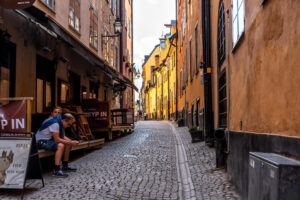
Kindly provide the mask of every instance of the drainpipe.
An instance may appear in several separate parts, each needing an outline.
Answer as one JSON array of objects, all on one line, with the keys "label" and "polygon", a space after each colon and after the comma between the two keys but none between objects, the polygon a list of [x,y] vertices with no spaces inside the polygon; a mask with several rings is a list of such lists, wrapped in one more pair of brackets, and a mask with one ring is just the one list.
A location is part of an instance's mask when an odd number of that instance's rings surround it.
[{"label": "drainpipe", "polygon": [[178,0],[176,0],[176,56],[175,60],[176,64],[176,94],[175,92],[176,96],[176,113],[175,120],[179,119],[178,118],[178,70],[177,72],[178,68],[178,12],[177,14],[178,10]]},{"label": "drainpipe", "polygon": [[206,139],[207,143],[211,146],[213,146],[213,137],[214,139],[213,131],[214,123],[213,125],[212,103],[212,96],[211,75],[211,49],[210,16],[210,0],[202,0],[202,25],[203,35],[202,33],[203,41],[203,57],[204,85],[204,100],[205,105],[204,109],[205,123],[205,131]]},{"label": "drainpipe", "polygon": [[227,32],[226,30],[227,40],[227,72],[228,80],[227,78],[228,88],[228,97],[227,104],[228,108],[227,113],[228,113],[227,120],[227,152],[225,153],[229,154],[230,150],[230,136],[229,138],[230,130],[230,64],[229,57],[230,53],[229,48],[229,32],[230,22],[229,13],[229,9],[226,11],[227,15]]},{"label": "drainpipe", "polygon": [[168,68],[171,66],[168,66],[167,70],[168,70],[167,72],[168,78],[168,120],[170,120],[170,99],[169,98],[170,94],[169,79],[169,74],[170,76],[169,69]]},{"label": "drainpipe", "polygon": [[[119,37],[120,47],[119,51],[120,51],[119,55],[120,59],[119,61],[120,65],[120,74],[123,74],[123,36],[124,30],[123,32],[124,28],[123,25],[124,25],[123,21],[122,2],[124,0],[119,0],[119,17],[122,24],[122,31]],[[120,91],[120,108],[123,108],[123,91]]]},{"label": "drainpipe", "polygon": [[[131,64],[133,61],[133,0],[131,2],[131,26],[130,24],[131,31],[130,29],[131,35]],[[135,99],[133,98],[134,96],[134,91],[133,87],[131,88],[132,92],[132,96],[131,94],[132,102],[132,109],[133,111],[132,116],[134,120],[135,108]],[[132,84],[134,84],[133,79],[134,81],[134,76],[133,78],[134,73],[132,69],[131,80],[132,78]]]}]

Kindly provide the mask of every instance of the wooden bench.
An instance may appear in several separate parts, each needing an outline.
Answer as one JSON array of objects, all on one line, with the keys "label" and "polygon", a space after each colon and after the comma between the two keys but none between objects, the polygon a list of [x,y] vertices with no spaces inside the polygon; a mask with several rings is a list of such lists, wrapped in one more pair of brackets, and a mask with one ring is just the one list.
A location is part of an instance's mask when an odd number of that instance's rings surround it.
[{"label": "wooden bench", "polygon": [[[100,144],[104,144],[104,139],[97,139],[95,140],[80,142],[77,146],[73,146],[71,151],[79,150],[81,149],[85,149],[100,145]],[[43,150],[45,149],[42,149],[38,151],[39,153],[39,158],[43,158],[48,157],[54,155],[54,152]]]},{"label": "wooden bench", "polygon": [[133,130],[134,129],[134,125],[130,125],[118,126],[113,125],[112,127],[112,131],[116,131],[129,130]]}]

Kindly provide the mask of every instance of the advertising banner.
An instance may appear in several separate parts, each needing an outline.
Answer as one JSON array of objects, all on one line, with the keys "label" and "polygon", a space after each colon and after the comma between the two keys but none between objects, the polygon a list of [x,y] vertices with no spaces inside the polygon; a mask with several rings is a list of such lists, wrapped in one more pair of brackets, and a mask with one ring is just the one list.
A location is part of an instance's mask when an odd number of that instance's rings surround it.
[{"label": "advertising banner", "polygon": [[20,101],[16,101],[0,107],[0,132],[26,132],[26,103],[25,99]]},{"label": "advertising banner", "polygon": [[26,173],[29,156],[30,151],[31,147],[31,142],[32,138],[11,138],[7,137],[5,138],[1,137],[0,140],[0,188],[6,188],[23,189],[26,176]]},{"label": "advertising banner", "polygon": [[93,129],[103,128],[107,128],[109,124],[109,119],[108,121],[109,113],[109,106],[108,102],[89,101],[86,101],[83,105],[83,109],[87,114],[86,116],[88,120],[90,128]]}]

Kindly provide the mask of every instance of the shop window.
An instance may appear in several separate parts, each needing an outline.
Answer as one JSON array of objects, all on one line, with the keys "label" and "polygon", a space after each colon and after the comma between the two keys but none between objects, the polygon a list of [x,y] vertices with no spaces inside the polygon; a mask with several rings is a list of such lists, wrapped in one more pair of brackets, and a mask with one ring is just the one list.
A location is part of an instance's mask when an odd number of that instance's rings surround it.
[{"label": "shop window", "polygon": [[98,99],[98,91],[99,87],[97,83],[90,81],[90,91],[89,98],[92,99]]},{"label": "shop window", "polygon": [[90,45],[96,49],[98,49],[98,14],[96,10],[91,6],[90,7],[90,22],[89,35],[89,39]]},{"label": "shop window", "polygon": [[228,127],[227,126],[227,101],[226,84],[226,72],[227,71],[223,70],[220,75],[219,80],[218,92],[219,96],[219,127],[224,128]]},{"label": "shop window", "polygon": [[220,67],[225,59],[225,21],[224,6],[223,2],[221,2],[219,10],[218,27],[218,60],[218,64]]},{"label": "shop window", "polygon": [[58,83],[58,93],[59,91],[58,102],[60,104],[64,104],[68,103],[70,99],[69,96],[70,87],[68,83],[61,80],[59,80]]},{"label": "shop window", "polygon": [[80,0],[70,0],[69,9],[69,24],[73,29],[79,33],[80,31]]},{"label": "shop window", "polygon": [[233,45],[235,46],[241,37],[244,32],[244,25],[245,9],[245,5],[244,0],[232,0],[232,29]]},{"label": "shop window", "polygon": [[86,87],[82,86],[82,99],[87,99],[87,91]]},{"label": "shop window", "polygon": [[49,8],[53,10],[55,10],[55,0],[39,0],[43,3]]},{"label": "shop window", "polygon": [[54,105],[55,98],[54,94],[54,88],[55,76],[54,63],[51,61],[44,58],[40,56],[37,56],[37,63],[36,70],[37,68],[36,75],[36,106],[37,112],[39,112],[50,111],[51,109]]}]

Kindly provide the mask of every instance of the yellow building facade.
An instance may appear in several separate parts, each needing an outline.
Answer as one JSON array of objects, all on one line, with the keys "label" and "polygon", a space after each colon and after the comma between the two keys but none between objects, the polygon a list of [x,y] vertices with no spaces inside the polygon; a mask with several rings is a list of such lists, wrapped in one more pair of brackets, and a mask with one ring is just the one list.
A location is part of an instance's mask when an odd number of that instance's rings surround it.
[{"label": "yellow building facade", "polygon": [[170,28],[170,32],[160,38],[160,44],[156,45],[154,49],[149,56],[145,56],[145,61],[143,65],[143,86],[142,90],[144,110],[146,114],[148,119],[158,119],[160,120],[175,119],[176,113],[176,45],[176,22],[171,20],[171,24],[165,25]]}]

